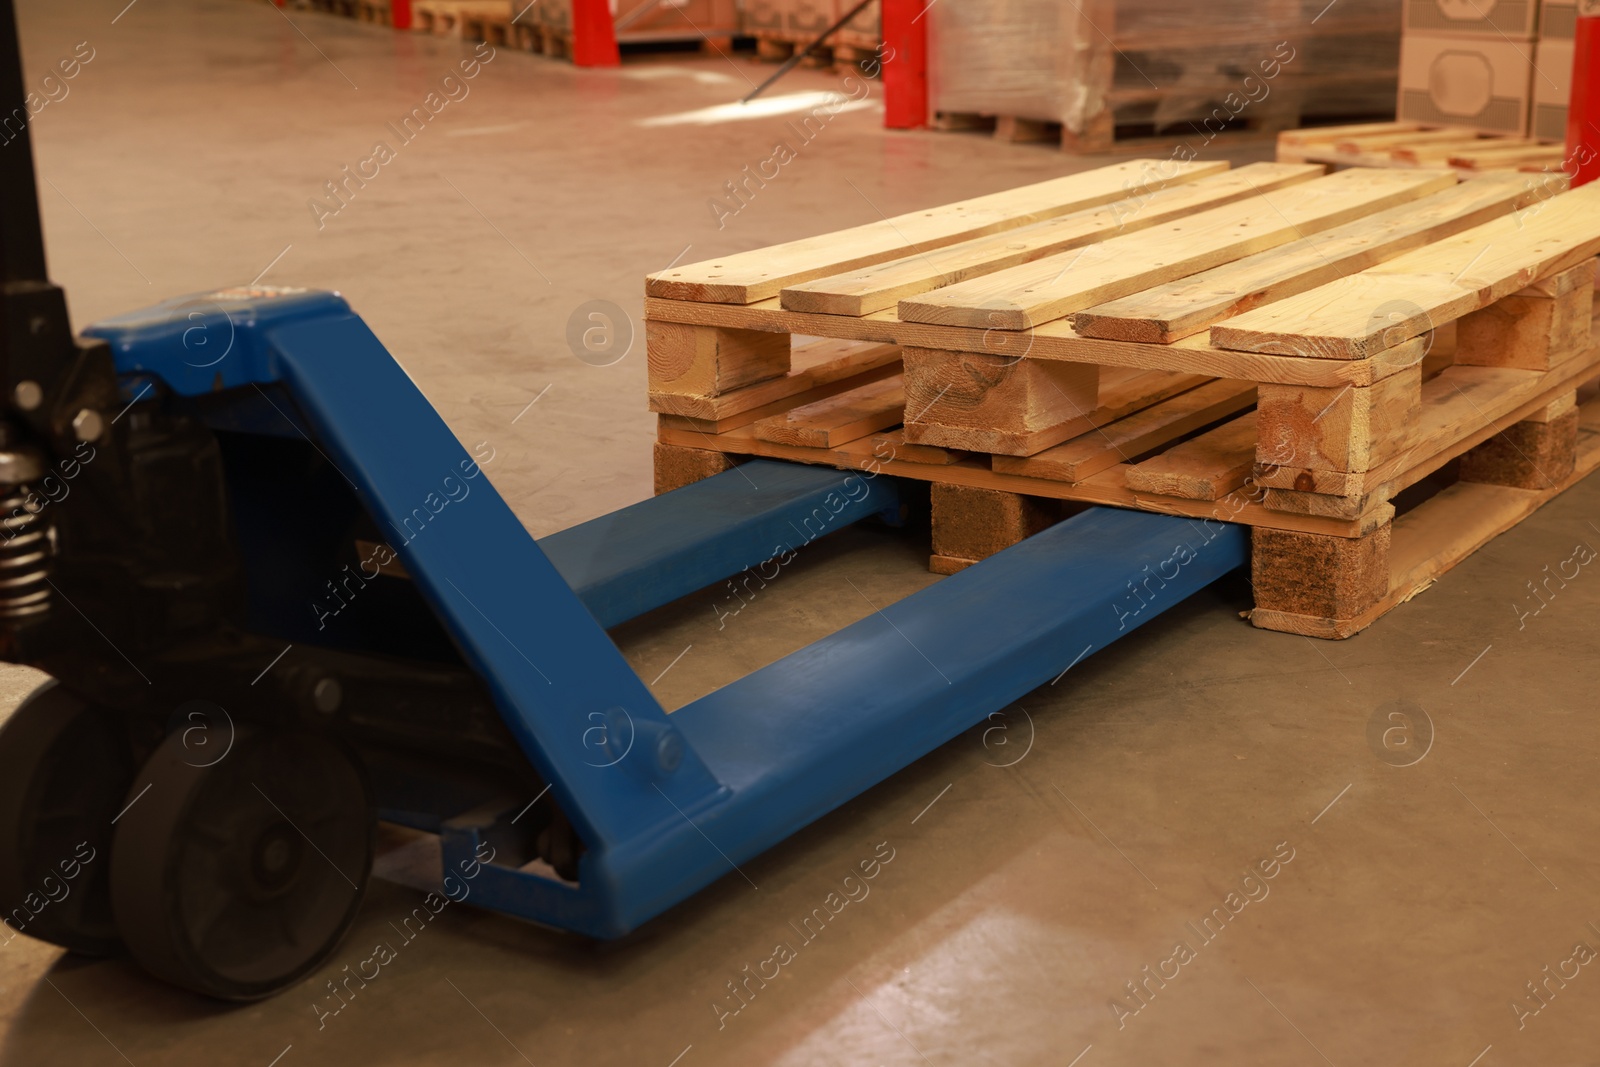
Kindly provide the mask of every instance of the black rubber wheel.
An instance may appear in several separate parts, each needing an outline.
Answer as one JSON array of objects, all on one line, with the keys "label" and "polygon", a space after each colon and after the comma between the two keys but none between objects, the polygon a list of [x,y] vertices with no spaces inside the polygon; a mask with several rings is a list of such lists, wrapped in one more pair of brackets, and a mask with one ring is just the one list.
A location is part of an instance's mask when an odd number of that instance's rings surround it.
[{"label": "black rubber wheel", "polygon": [[296,982],[332,954],[358,912],[372,862],[376,836],[375,811],[364,770],[339,743],[308,733],[240,733],[230,756],[204,768],[189,764],[180,733],[168,737],[136,779],[154,785],[120,820],[111,856],[111,893],[118,924],[130,953],[151,973],[180,987],[222,999],[241,1001],[263,998]]},{"label": "black rubber wheel", "polygon": [[50,680],[30,694],[0,729],[0,910],[0,916],[11,929],[77,952],[102,956],[120,949],[111,903],[109,872],[114,819],[124,804],[137,767],[123,721],[115,713],[96,707]]}]

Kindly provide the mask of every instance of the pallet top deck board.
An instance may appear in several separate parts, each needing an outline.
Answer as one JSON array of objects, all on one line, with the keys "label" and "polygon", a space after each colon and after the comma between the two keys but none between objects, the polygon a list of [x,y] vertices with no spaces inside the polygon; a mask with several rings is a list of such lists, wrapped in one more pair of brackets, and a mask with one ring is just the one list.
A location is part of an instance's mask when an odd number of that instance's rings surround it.
[{"label": "pallet top deck board", "polygon": [[1211,342],[1219,348],[1254,352],[1278,352],[1306,358],[1363,359],[1405,339],[1413,338],[1600,253],[1600,186],[1591,185],[1550,198],[1529,211],[1496,220],[1309,291],[1245,313],[1211,327]]},{"label": "pallet top deck board", "polygon": [[[1166,344],[1196,333],[1228,317],[1310,289],[1528,206],[1542,194],[1537,183],[1513,171],[1480,176],[1422,199],[1208,270],[1076,313],[1070,318],[1080,336]],[[1553,191],[1566,187],[1565,175],[1553,176]]]},{"label": "pallet top deck board", "polygon": [[1349,170],[1130,234],[901,301],[898,312],[902,321],[996,329],[1024,330],[1132,293],[1251,255],[1445,189],[1457,182],[1453,172],[1414,170]]},{"label": "pallet top deck board", "polygon": [[1174,186],[1001,233],[786,287],[781,294],[782,307],[794,311],[857,316],[893,307],[899,300],[1122,234],[1321,176],[1324,172],[1320,165],[1257,163]]},{"label": "pallet top deck board", "polygon": [[1400,369],[1397,359],[1335,360],[1297,357],[1293,355],[1232,351],[1214,347],[1203,334],[1192,335],[1168,346],[1080,337],[1065,318],[1024,333],[901,323],[892,310],[857,318],[783,311],[775,298],[750,306],[645,299],[646,319],[696,325],[884,342],[907,346],[1190,373],[1268,383],[1318,386],[1369,385]]},{"label": "pallet top deck board", "polygon": [[653,297],[748,305],[776,295],[786,286],[896,258],[918,250],[925,251],[1123,199],[1134,189],[1157,189],[1227,170],[1229,164],[1136,159],[998,193],[875,221],[849,229],[664,270],[646,278],[646,293]]}]

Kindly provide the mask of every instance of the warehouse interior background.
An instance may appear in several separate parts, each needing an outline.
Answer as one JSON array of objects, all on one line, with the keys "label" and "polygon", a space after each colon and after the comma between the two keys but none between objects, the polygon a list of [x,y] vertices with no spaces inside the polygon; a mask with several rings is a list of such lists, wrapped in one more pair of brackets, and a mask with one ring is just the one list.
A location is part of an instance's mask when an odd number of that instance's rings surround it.
[{"label": "warehouse interior background", "polygon": [[[600,943],[454,904],[351,997],[329,990],[423,899],[407,849],[383,856],[357,922],[333,960],[300,985],[260,1004],[222,1005],[161,984],[124,959],[84,960],[20,935],[0,942],[0,1065],[583,1064],[587,1065],[830,1064],[1573,1064],[1591,1060],[1600,978],[1589,974],[1600,943],[1600,725],[1593,716],[1600,582],[1585,567],[1536,605],[1529,592],[1561,563],[1592,560],[1600,543],[1600,485],[1589,479],[1564,493],[1353,639],[1336,643],[1251,628],[1243,574],[1212,586],[617,942]],[[30,119],[51,277],[66,289],[75,328],[166,298],[232,284],[320,287],[342,292],[469,449],[488,449],[487,475],[536,538],[650,497],[656,417],[646,407],[644,275],[1143,156],[1166,157],[1176,139],[1098,155],[994,137],[992,128],[884,130],[882,82],[847,70],[801,65],[768,91],[754,114],[733,104],[775,69],[749,49],[632,50],[615,69],[259,0],[21,0],[18,15],[27,81],[50,101]],[[667,708],[675,708],[934,582],[926,545],[865,525],[814,545],[733,616],[713,588],[618,629],[617,644]],[[626,354],[602,365],[568,343],[574,312],[596,300],[619,307]],[[479,69],[410,141],[390,131],[468,57]],[[1240,164],[1273,159],[1273,138],[1232,132],[1204,145],[1199,158]],[[878,871],[809,939],[797,927],[872,859]],[[850,99],[806,140],[790,124],[830,93]],[[773,178],[728,192],[781,142],[794,148]],[[375,175],[327,196],[381,141],[394,149]],[[0,675],[7,712],[43,677],[11,666]],[[1193,932],[1231,894],[1249,899],[1210,940]],[[783,943],[795,947],[775,979],[747,983]],[[74,78],[45,78],[75,56]],[[1413,747],[1397,760],[1390,727]]]}]

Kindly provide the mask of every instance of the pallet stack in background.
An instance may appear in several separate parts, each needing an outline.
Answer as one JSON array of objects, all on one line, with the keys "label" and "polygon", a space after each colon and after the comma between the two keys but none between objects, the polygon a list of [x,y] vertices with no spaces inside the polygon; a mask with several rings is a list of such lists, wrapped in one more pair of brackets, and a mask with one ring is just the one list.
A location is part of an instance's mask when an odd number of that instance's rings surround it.
[{"label": "pallet stack in background", "polygon": [[1493,4],[1467,0],[1405,0],[1397,119],[1550,142],[1564,140],[1567,102],[1573,58],[1576,0],[1504,0]]},{"label": "pallet stack in background", "polygon": [[1530,126],[1530,135],[1541,141],[1564,142],[1574,63],[1577,8],[1577,0],[1543,0],[1540,18],[1540,37],[1536,46]]},{"label": "pallet stack in background", "polygon": [[930,93],[936,124],[949,129],[991,125],[1006,139],[1058,140],[1064,149],[1102,152],[1116,143],[1144,137],[1182,138],[1200,150],[1221,131],[1273,132],[1309,123],[1391,118],[1396,85],[1401,14],[1397,0],[1223,0],[1202,4],[1189,0],[966,0],[929,8]]},{"label": "pallet stack in background", "polygon": [[[754,38],[762,59],[782,60],[810,42],[854,7],[857,0],[610,0],[619,45],[641,48],[701,43],[709,50],[729,52],[736,37]],[[571,0],[413,0],[411,29],[421,32],[479,40],[560,58],[572,55],[573,20]],[[880,3],[874,0],[817,49],[812,66],[857,64],[876,55],[881,41]],[[392,21],[389,0],[294,0],[297,6],[389,25]]]},{"label": "pallet stack in background", "polygon": [[[804,47],[855,7],[858,0],[745,0],[743,7],[743,31],[756,39],[759,55],[765,59],[780,61],[788,58],[797,47]],[[829,59],[838,64],[871,57],[881,43],[881,13],[879,0],[875,0],[823,42],[823,54],[817,58],[817,65],[826,65]]]}]

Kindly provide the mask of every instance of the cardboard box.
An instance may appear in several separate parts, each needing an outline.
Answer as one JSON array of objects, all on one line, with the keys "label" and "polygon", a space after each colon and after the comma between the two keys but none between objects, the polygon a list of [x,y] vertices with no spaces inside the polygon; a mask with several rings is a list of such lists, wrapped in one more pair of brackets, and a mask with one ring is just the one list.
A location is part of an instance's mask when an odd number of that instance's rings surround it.
[{"label": "cardboard box", "polygon": [[1459,126],[1484,132],[1520,136],[1527,134],[1530,110],[1534,44],[1468,37],[1407,34],[1402,38],[1397,119],[1438,125]]},{"label": "cardboard box", "polygon": [[742,7],[742,30],[747,34],[767,34],[776,35],[784,29],[785,6],[780,0],[746,0]]},{"label": "cardboard box", "polygon": [[785,29],[794,40],[809,41],[814,39],[830,26],[840,16],[835,0],[786,0]]},{"label": "cardboard box", "polygon": [[1500,41],[1533,40],[1537,31],[1538,0],[1404,0],[1403,32],[1408,35],[1414,32],[1430,35],[1465,35],[1485,37]]},{"label": "cardboard box", "polygon": [[1540,15],[1540,26],[1539,35],[1542,40],[1555,39],[1570,41],[1575,38],[1576,19],[1578,14],[1578,0],[1542,0]]},{"label": "cardboard box", "polygon": [[[737,33],[739,29],[739,13],[733,0],[663,0],[654,9],[629,25],[622,33],[622,40],[633,34],[669,33],[693,35],[702,33],[714,37]],[[625,15],[644,4],[646,0],[610,0],[614,19]]]},{"label": "cardboard box", "polygon": [[1571,90],[1575,45],[1572,40],[1540,40],[1537,46],[1533,84],[1533,109],[1531,119],[1531,136],[1542,141],[1560,143],[1565,141],[1568,110]]}]

